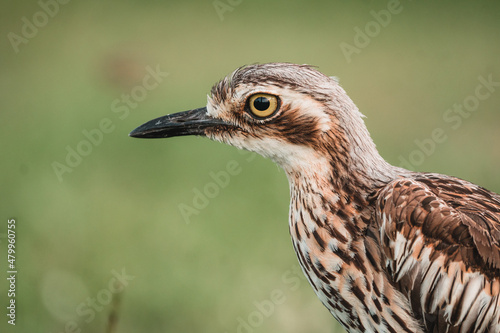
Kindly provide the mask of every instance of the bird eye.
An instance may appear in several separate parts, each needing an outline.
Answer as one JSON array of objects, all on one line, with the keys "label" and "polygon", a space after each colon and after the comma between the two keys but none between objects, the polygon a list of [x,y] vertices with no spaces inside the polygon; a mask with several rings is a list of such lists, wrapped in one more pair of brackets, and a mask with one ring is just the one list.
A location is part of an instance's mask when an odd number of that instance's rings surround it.
[{"label": "bird eye", "polygon": [[278,108],[278,98],[273,95],[262,93],[258,93],[251,96],[248,101],[248,105],[251,113],[255,116],[259,118],[264,118],[269,116],[273,114]]}]

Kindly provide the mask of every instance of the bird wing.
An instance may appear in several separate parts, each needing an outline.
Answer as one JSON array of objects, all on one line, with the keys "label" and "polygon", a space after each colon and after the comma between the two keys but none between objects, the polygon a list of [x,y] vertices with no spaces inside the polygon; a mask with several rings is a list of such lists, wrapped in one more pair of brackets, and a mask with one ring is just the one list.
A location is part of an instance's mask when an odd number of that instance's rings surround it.
[{"label": "bird wing", "polygon": [[429,332],[464,332],[474,328],[474,332],[500,331],[500,196],[468,182],[456,178],[435,174],[419,174],[411,178],[403,178],[393,181],[379,191],[376,197],[375,212],[375,225],[381,246],[386,258],[386,267],[396,286],[408,299],[416,316],[421,319]]}]

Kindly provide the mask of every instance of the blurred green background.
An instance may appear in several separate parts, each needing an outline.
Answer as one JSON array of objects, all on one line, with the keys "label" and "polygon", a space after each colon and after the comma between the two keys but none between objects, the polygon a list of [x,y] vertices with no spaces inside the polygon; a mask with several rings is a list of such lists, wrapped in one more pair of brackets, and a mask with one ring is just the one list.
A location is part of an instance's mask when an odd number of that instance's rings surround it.
[{"label": "blurred green background", "polygon": [[[492,85],[489,97],[473,101],[481,77],[500,83],[500,7],[497,2],[469,1],[401,1],[389,22],[375,19],[395,1],[189,1],[73,1],[55,6],[53,0],[34,1],[2,1],[0,7],[2,40],[0,46],[0,132],[2,160],[0,167],[0,268],[1,332],[318,332],[342,332],[299,272],[287,227],[289,193],[286,175],[268,160],[204,139],[190,137],[165,140],[136,140],[126,136],[132,129],[146,121],[165,114],[204,106],[211,85],[240,65],[258,62],[282,61],[313,64],[327,75],[335,75],[366,117],[366,123],[382,155],[393,164],[401,164],[402,158],[411,162],[414,170],[442,172],[467,179],[500,193],[498,170],[500,163],[500,87]],[[7,324],[7,219],[16,218],[17,246],[16,327]],[[227,184],[214,188],[212,175],[227,169],[228,163],[238,168]],[[164,72],[153,89],[143,90],[143,79],[156,69]],[[447,139],[432,146],[429,141],[435,128],[441,128]],[[465,102],[472,111],[460,115],[449,109]],[[70,159],[73,168],[66,161],[68,151],[79,149],[87,155]],[[116,273],[129,275],[122,287],[115,283]],[[213,192],[204,202],[198,193],[208,187]],[[188,218],[180,210],[188,206],[192,209]],[[131,94],[136,97],[127,102],[121,99]],[[93,133],[94,144],[83,133]],[[104,120],[107,133],[98,130]],[[346,56],[341,46],[355,53]],[[359,30],[372,36],[360,37]]]}]

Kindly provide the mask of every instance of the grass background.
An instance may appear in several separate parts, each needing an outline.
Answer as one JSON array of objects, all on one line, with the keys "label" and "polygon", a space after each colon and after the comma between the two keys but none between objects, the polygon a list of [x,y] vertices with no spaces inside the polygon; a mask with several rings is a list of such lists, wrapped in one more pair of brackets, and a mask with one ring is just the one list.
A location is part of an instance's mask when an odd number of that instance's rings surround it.
[{"label": "grass background", "polygon": [[[500,8],[495,1],[401,1],[402,11],[348,62],[340,47],[341,43],[354,44],[355,27],[362,29],[374,18],[370,12],[388,8],[386,1],[243,1],[221,2],[232,8],[219,16],[212,1],[72,1],[66,4],[16,53],[7,36],[12,32],[20,36],[24,17],[30,19],[42,9],[36,1],[3,1],[0,5],[0,104],[0,140],[2,159],[0,166],[0,295],[2,332],[105,332],[114,305],[103,298],[116,269],[134,277],[120,295],[114,332],[339,332],[343,331],[316,298],[311,288],[294,270],[298,267],[288,234],[288,186],[285,174],[269,161],[205,139],[137,140],[126,136],[133,128],[155,117],[204,105],[211,85],[238,66],[258,62],[281,61],[314,64],[325,74],[335,75],[366,117],[366,122],[383,157],[395,165],[417,148],[415,141],[429,138],[434,128],[442,128],[448,138],[414,168],[420,171],[433,171],[460,176],[499,193],[500,91],[493,92],[456,130],[443,120],[444,112],[474,93],[480,75],[500,82]],[[81,131],[96,129],[103,118],[110,118],[114,127],[81,163],[59,181],[52,167],[53,162],[65,163],[67,145],[74,149],[85,138]],[[7,325],[6,242],[7,218],[17,220],[17,326]],[[192,205],[195,192],[213,181],[209,173],[223,171],[231,160],[238,164],[240,172],[186,224],[178,205]],[[170,74],[121,120],[112,110],[111,103],[142,83],[147,65]],[[95,318],[79,315],[75,309],[100,295],[102,303],[95,309]],[[281,291],[281,296],[271,309],[268,302]]]}]

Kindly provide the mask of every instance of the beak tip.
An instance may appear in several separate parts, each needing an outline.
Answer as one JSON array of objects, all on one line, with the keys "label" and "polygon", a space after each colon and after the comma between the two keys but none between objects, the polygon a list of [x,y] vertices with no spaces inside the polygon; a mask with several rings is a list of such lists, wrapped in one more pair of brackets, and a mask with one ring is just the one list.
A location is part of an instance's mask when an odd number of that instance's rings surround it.
[{"label": "beak tip", "polygon": [[138,129],[135,129],[129,133],[128,136],[131,137],[136,138],[140,137],[140,135],[139,131],[136,130]]}]

